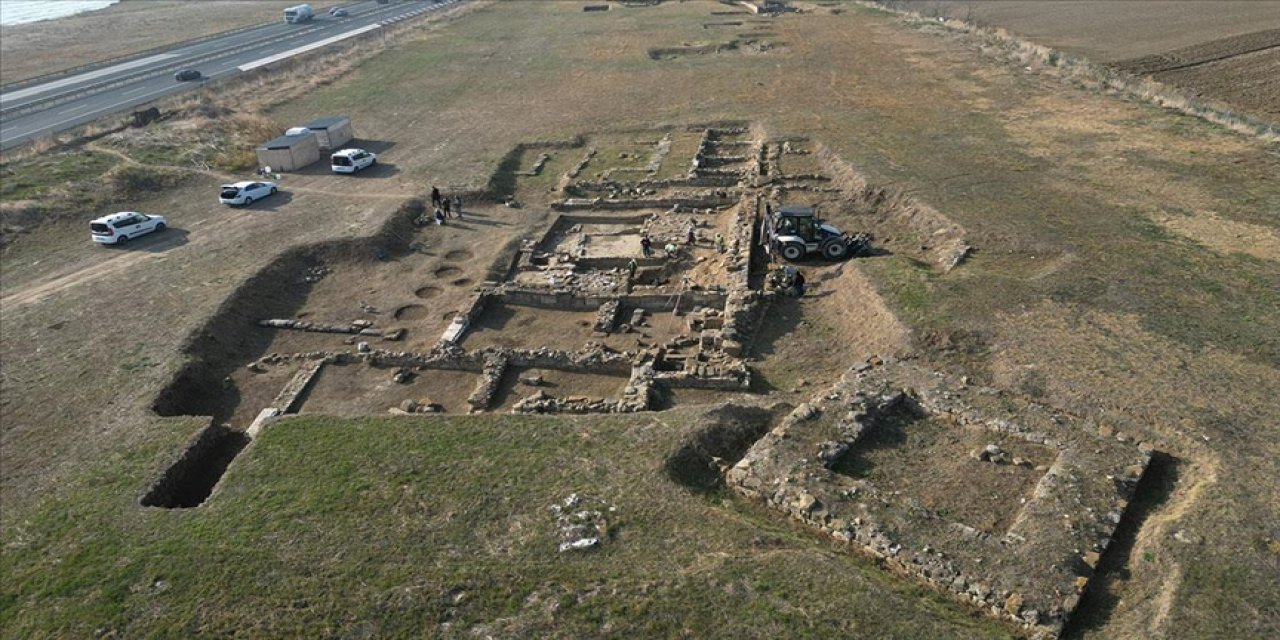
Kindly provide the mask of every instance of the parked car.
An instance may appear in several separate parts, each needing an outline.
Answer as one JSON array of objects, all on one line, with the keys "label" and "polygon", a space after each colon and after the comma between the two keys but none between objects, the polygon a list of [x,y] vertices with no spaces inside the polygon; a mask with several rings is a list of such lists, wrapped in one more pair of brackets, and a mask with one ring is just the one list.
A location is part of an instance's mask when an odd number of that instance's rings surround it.
[{"label": "parked car", "polygon": [[95,219],[90,222],[91,238],[95,243],[106,244],[123,245],[133,238],[154,232],[163,231],[166,227],[166,220],[163,216],[142,214],[137,212],[119,212],[111,215]]},{"label": "parked car", "polygon": [[329,14],[333,17],[339,18],[348,16],[348,12],[345,8],[339,7],[335,7],[329,10]]},{"label": "parked car", "polygon": [[331,168],[334,173],[354,173],[377,163],[377,154],[361,149],[350,148],[337,151],[331,156]]},{"label": "parked car", "polygon": [[221,188],[219,200],[222,204],[233,205],[245,205],[277,193],[277,183],[267,181],[243,181],[232,184],[224,184]]},{"label": "parked car", "polygon": [[202,75],[200,71],[195,69],[184,69],[177,72],[174,77],[176,81],[182,82],[189,81],[193,81],[201,79]]}]

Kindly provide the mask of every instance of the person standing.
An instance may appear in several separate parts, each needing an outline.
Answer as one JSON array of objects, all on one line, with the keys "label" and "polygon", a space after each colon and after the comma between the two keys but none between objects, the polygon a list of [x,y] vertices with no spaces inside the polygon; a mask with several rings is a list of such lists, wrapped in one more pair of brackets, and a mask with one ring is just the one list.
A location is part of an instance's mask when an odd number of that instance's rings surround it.
[{"label": "person standing", "polygon": [[715,242],[718,252],[722,254],[726,252],[726,244],[724,235],[721,233],[717,233],[715,236]]},{"label": "person standing", "polygon": [[450,218],[451,206],[451,201],[447,196],[443,196],[441,204],[443,213],[446,218]]},{"label": "person standing", "polygon": [[638,266],[637,262],[634,258],[630,258],[627,264],[627,268],[629,276],[628,281],[630,282],[634,281]]},{"label": "person standing", "polygon": [[433,186],[431,190],[431,201],[433,206],[440,206],[441,195],[437,187]]},{"label": "person standing", "polygon": [[640,241],[643,257],[647,258],[651,257],[652,251],[652,242],[647,234],[641,237]]},{"label": "person standing", "polygon": [[793,292],[796,298],[805,296],[805,277],[801,271],[797,270],[793,279]]},{"label": "person standing", "polygon": [[455,217],[461,219],[463,212],[463,203],[460,195],[453,195],[453,210]]},{"label": "person standing", "polygon": [[688,226],[686,230],[686,238],[685,245],[693,245],[696,239],[695,232],[695,225],[691,222]]}]

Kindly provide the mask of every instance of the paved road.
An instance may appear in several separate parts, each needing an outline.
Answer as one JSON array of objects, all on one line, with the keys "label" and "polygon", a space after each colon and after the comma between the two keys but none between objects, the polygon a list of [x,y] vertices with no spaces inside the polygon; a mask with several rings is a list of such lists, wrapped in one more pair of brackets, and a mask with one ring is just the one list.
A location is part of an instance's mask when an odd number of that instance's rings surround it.
[{"label": "paved road", "polygon": [[[29,85],[18,85],[0,94],[0,149],[9,149],[44,134],[64,131],[110,114],[121,112],[166,96],[199,87],[204,81],[228,77],[315,48],[382,28],[386,25],[447,7],[465,0],[416,0],[380,4],[370,0],[344,6],[350,15],[337,19],[323,12],[305,24],[286,24],[282,20],[212,39],[173,46],[138,59],[128,60]],[[192,82],[178,82],[173,78],[176,71],[189,68],[199,70],[206,80]]]}]

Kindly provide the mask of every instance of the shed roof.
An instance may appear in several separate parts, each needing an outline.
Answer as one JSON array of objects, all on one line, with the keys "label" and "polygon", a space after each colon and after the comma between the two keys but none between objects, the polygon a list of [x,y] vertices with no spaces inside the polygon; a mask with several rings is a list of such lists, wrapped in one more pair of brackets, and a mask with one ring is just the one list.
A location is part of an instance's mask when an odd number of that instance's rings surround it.
[{"label": "shed roof", "polygon": [[315,119],[305,125],[307,128],[315,130],[325,130],[349,122],[349,117],[345,116],[329,116]]},{"label": "shed roof", "polygon": [[304,134],[294,135],[283,135],[267,142],[261,148],[270,150],[279,149],[289,149],[298,143],[309,137],[313,137],[314,133],[310,131]]}]

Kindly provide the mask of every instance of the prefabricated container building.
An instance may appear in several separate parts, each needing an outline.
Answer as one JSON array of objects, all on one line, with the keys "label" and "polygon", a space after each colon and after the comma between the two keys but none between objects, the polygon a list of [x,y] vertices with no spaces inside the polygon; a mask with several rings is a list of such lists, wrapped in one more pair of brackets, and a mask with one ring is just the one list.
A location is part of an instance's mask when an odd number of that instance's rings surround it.
[{"label": "prefabricated container building", "polygon": [[348,142],[354,138],[354,133],[349,116],[329,116],[315,119],[303,126],[314,131],[318,139],[319,148],[329,150],[336,150],[341,148]]},{"label": "prefabricated container building", "polygon": [[292,171],[300,169],[317,161],[321,155],[316,133],[312,131],[297,135],[283,135],[264,144],[257,149],[258,162],[260,166],[270,166],[273,170],[286,171]]}]

